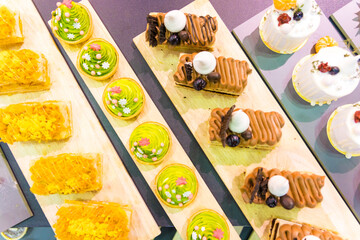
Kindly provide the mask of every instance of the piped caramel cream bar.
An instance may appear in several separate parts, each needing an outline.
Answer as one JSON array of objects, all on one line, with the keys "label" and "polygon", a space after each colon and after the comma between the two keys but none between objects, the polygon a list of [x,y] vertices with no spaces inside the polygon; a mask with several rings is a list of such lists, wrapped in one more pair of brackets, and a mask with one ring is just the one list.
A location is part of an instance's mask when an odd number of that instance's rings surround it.
[{"label": "piped caramel cream bar", "polygon": [[10,105],[8,107],[0,109],[0,141],[7,143],[33,141],[42,142],[46,141],[63,140],[69,138],[72,134],[72,125],[71,106],[70,102],[54,101],[46,101],[44,102],[29,102]]},{"label": "piped caramel cream bar", "polygon": [[241,109],[233,107],[229,108],[217,108],[212,110],[209,122],[209,131],[210,141],[213,143],[220,143],[224,146],[237,147],[235,146],[244,147],[266,149],[272,148],[280,141],[282,134],[282,130],[281,130],[285,123],[283,118],[278,112],[264,112],[260,110],[245,109]]},{"label": "piped caramel cream bar", "polygon": [[43,54],[39,54],[31,50],[27,49],[23,49],[21,50],[12,50],[4,51],[0,52],[0,95],[5,94],[9,95],[17,93],[21,93],[39,91],[48,90],[50,87],[50,79],[48,73],[48,62]]},{"label": "piped caramel cream bar", "polygon": [[159,45],[170,46],[181,48],[185,48],[203,50],[210,49],[215,41],[215,35],[218,29],[218,24],[216,18],[208,15],[204,16],[198,16],[194,14],[184,13],[177,10],[174,10],[167,13],[155,12],[150,13],[147,17],[147,26],[145,34],[147,41],[151,47],[155,47]]},{"label": "piped caramel cream bar", "polygon": [[322,240],[344,240],[334,232],[329,230],[326,230],[303,223],[297,223],[288,221],[281,219],[272,219],[271,223],[269,236],[269,240],[301,240],[308,236],[313,236],[317,237]]},{"label": "piped caramel cream bar", "polygon": [[[281,171],[277,168],[268,170],[263,168],[256,168],[245,178],[245,182],[241,189],[243,198],[246,203],[266,204],[270,207],[274,207],[277,205],[281,205],[286,209],[290,209],[295,206],[299,208],[309,207],[313,208],[324,199],[320,189],[324,186],[325,178],[326,177],[313,174],[301,173],[299,172]],[[284,180],[275,179],[271,180],[275,176],[282,176]],[[281,194],[276,194],[283,189],[286,191]],[[287,196],[283,198],[275,195],[281,195]],[[291,208],[287,207],[291,205]]]},{"label": "piped caramel cream bar", "polygon": [[[208,56],[202,57],[199,55],[204,55],[204,52],[201,53],[185,54],[181,56],[174,77],[175,83],[179,85],[195,88],[195,90],[205,90],[224,93],[234,95],[240,95],[244,90],[247,85],[248,79],[248,75],[252,72],[247,61],[236,60],[232,58],[226,58],[222,56],[219,57],[215,57],[208,53]],[[213,65],[209,59],[214,58],[214,63]]]}]

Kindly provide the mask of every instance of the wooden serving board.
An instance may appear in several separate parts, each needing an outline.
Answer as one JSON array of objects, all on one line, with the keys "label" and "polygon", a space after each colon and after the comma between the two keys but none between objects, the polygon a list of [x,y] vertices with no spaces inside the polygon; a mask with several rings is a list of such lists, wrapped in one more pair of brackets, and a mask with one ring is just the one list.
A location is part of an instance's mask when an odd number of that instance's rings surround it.
[{"label": "wooden serving board", "polygon": [[[167,124],[159,111],[144,88],[143,88],[146,99],[144,109],[136,119],[126,120],[116,119],[107,112],[102,101],[102,95],[106,85],[110,80],[125,77],[129,77],[135,80],[142,86],[138,78],[116,44],[88,0],[83,0],[80,3],[86,6],[90,11],[94,24],[94,32],[91,38],[101,38],[106,40],[111,43],[115,47],[119,54],[119,65],[118,70],[113,77],[106,81],[98,81],[91,79],[84,75],[82,75],[85,83],[108,119],[121,140],[124,144],[129,152],[129,138],[133,130],[140,124],[149,121],[159,122],[169,128]],[[189,166],[196,174],[199,184],[199,192],[194,201],[189,205],[182,209],[171,208],[160,202],[168,216],[184,240],[186,237],[186,231],[188,220],[195,212],[204,209],[212,209],[216,211],[226,218],[230,231],[231,239],[240,239],[236,232],[207,186],[187,155],[175,136],[170,129],[172,140],[172,146],[164,162],[155,166],[150,166],[139,163],[134,159],[135,162],[153,191],[155,191],[155,177],[161,169],[170,164],[179,163]],[[78,54],[81,46],[73,46],[62,44],[62,46],[75,66]]]},{"label": "wooden serving board", "polygon": [[71,101],[73,120],[73,135],[69,140],[65,141],[42,143],[13,143],[9,147],[31,187],[32,183],[29,169],[34,160],[49,154],[53,155],[63,153],[86,153],[91,152],[103,154],[103,189],[96,193],[77,194],[67,195],[36,196],[38,201],[48,220],[52,226],[56,221],[56,212],[66,199],[98,200],[116,202],[130,205],[133,210],[130,235],[131,239],[151,239],[160,234],[160,230],[120,159],[81,90],[68,66],[53,40],[32,1],[12,0],[5,3],[10,4],[15,8],[20,8],[23,19],[23,24],[25,39],[25,43],[14,46],[10,49],[29,49],[43,53],[48,58],[50,77],[52,83],[51,90],[42,92],[21,94],[0,97],[0,107],[4,107],[10,104],[32,101],[56,100]]},{"label": "wooden serving board", "polygon": [[[315,208],[294,209],[290,211],[277,207],[272,209],[265,205],[247,204],[243,201],[240,190],[245,178],[245,172],[249,172],[259,166],[267,168],[276,168],[294,171],[311,172],[320,175],[326,175],[289,120],[253,66],[253,73],[249,76],[248,85],[243,94],[238,97],[203,91],[198,92],[190,88],[176,86],[173,77],[179,60],[180,52],[160,48],[162,47],[151,48],[145,40],[145,32],[134,38],[134,42],[163,87],[211,162],[258,235],[263,239],[267,239],[267,227],[271,218],[275,217],[307,223],[337,231],[344,237],[348,239],[360,239],[360,225],[342,199],[329,179],[327,177],[322,191],[324,198],[323,202]],[[285,120],[282,139],[277,147],[271,151],[225,147],[211,144],[209,140],[208,127],[208,121],[211,110],[218,107],[222,108],[234,105],[241,108],[251,108],[255,110],[259,109],[265,111],[276,111],[282,114]],[[217,16],[219,27],[213,53],[217,56],[224,56],[249,61],[211,4],[208,0],[198,0],[184,7],[181,11],[195,14]]]}]

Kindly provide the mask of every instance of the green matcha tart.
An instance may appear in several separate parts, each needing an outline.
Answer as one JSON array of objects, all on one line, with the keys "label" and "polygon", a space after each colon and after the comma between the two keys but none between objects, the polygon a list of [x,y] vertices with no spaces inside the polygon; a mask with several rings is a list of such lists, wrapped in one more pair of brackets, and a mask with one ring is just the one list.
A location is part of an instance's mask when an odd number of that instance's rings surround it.
[{"label": "green matcha tart", "polygon": [[118,53],[112,44],[103,39],[91,39],[91,40],[84,44],[79,53],[77,59],[77,67],[80,72],[88,77],[92,79],[101,81],[109,78],[114,75],[118,68],[119,61],[119,57]]},{"label": "green matcha tart", "polygon": [[230,238],[229,228],[227,223],[225,219],[219,214],[213,210],[209,209],[204,209],[194,214],[190,219],[187,229],[187,240],[229,240]]},{"label": "green matcha tart", "polygon": [[155,192],[158,198],[165,204],[170,207],[179,208],[185,207],[189,205],[195,198],[197,194],[198,190],[198,183],[197,179],[193,170],[187,166],[182,164],[171,164],[162,169],[157,175],[155,180],[156,188]]},{"label": "green matcha tart", "polygon": [[113,80],[105,87],[103,95],[103,102],[107,111],[113,116],[117,118],[126,120],[138,116],[143,109],[145,104],[145,96],[141,86],[134,80],[130,78],[121,78]]},{"label": "green matcha tart", "polygon": [[129,143],[130,151],[136,160],[143,164],[153,165],[161,163],[165,158],[169,152],[172,144],[171,136],[169,131],[166,127],[159,123],[153,122],[145,122],[134,129],[130,137]]},{"label": "green matcha tart", "polygon": [[69,44],[78,44],[87,40],[90,38],[93,32],[93,24],[91,16],[89,11],[84,5],[74,2],[71,0],[63,0],[63,2],[58,2],[56,11],[52,11],[51,27],[54,34],[59,40]]}]

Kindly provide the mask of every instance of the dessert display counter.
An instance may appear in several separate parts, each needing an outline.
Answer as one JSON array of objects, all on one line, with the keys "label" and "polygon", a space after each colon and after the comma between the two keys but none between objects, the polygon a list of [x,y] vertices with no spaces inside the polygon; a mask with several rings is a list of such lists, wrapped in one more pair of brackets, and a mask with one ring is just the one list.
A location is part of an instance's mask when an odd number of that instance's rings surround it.
[{"label": "dessert display counter", "polygon": [[[2,122],[10,129],[16,129],[11,122],[19,122],[19,115],[27,119],[49,119],[48,103],[53,109],[59,107],[58,119],[68,119],[72,126],[56,122],[64,131],[51,136],[55,141],[40,143],[18,143],[19,140],[50,140],[47,135],[4,134],[2,139],[13,144],[1,145],[9,161],[17,162],[30,185],[40,205],[59,238],[69,238],[73,235],[111,237],[137,239],[152,239],[160,233],[158,226],[174,226],[183,239],[240,239],[232,226],[240,225],[245,227],[240,235],[241,239],[247,239],[251,227],[263,239],[280,237],[291,225],[291,234],[301,240],[305,236],[314,239],[339,235],[344,239],[360,239],[359,223],[349,207],[355,205],[342,188],[345,198],[338,191],[332,179],[333,171],[314,156],[308,138],[297,127],[287,105],[281,102],[263,77],[247,48],[241,48],[229,30],[251,18],[264,8],[265,2],[254,2],[249,9],[245,3],[201,0],[181,2],[153,1],[149,4],[139,1],[80,1],[46,2],[34,0],[37,11],[31,2],[18,4],[23,20],[24,34],[14,37],[14,41],[21,41],[25,36],[25,44],[16,45],[15,50],[27,48],[43,53],[49,64],[49,77],[43,72],[44,85],[41,92],[16,94],[11,96],[0,96],[2,112],[13,117],[5,117]],[[41,115],[35,105],[26,110],[23,105],[6,106],[26,101],[39,102],[46,114]],[[343,1],[338,1],[331,6],[324,4],[319,0],[320,7],[330,14],[343,5]],[[91,227],[92,231],[73,228],[91,221],[97,222],[101,228]],[[64,112],[59,102],[46,103],[47,100],[71,101]],[[288,10],[298,20],[302,18],[299,7]],[[70,164],[75,167],[64,172],[54,171],[53,165],[65,169]],[[286,7],[294,5],[294,0],[278,0]],[[93,216],[94,211],[109,213],[107,218]],[[330,161],[343,158],[333,150]],[[275,59],[274,63],[288,60],[285,55]],[[166,239],[165,232],[156,239]],[[349,162],[355,164],[357,158],[353,157]],[[72,200],[93,200],[86,203]],[[120,225],[106,223],[122,221]],[[281,22],[289,22],[283,15]],[[47,174],[54,177],[45,181]],[[82,163],[86,169],[77,169]],[[307,117],[303,108],[300,113]],[[196,53],[203,50],[208,51],[202,54]],[[48,32],[52,32],[53,42]],[[74,172],[82,173],[74,177]]]}]

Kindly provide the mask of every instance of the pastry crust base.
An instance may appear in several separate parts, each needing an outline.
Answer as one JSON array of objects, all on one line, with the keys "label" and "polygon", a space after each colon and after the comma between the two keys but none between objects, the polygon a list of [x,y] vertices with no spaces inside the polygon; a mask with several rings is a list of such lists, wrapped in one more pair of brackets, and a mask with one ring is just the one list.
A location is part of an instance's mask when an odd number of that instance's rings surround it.
[{"label": "pastry crust base", "polygon": [[[42,157],[42,158],[36,160],[32,165],[33,166],[35,165],[37,161],[45,161],[52,158],[58,158],[63,156],[66,157],[75,157],[80,156],[85,158],[86,159],[91,159],[93,162],[94,167],[96,171],[96,179],[97,185],[91,186],[90,187],[86,189],[82,189],[79,191],[74,191],[72,194],[99,191],[101,190],[103,183],[102,184],[103,166],[103,162],[101,154],[97,153],[66,153],[62,154],[58,154],[60,155]],[[34,185],[33,183],[33,185],[30,189],[34,194],[41,195],[51,195],[51,193],[44,194],[40,194],[35,191],[34,193],[32,189]],[[32,171],[32,175],[37,174],[35,173],[40,171],[36,171],[36,168],[35,168],[33,173]],[[56,169],[52,169],[53,173],[52,174],[56,175]],[[64,193],[60,193],[58,192],[56,193],[64,195]],[[31,166],[30,171],[32,168]]]},{"label": "pastry crust base", "polygon": [[129,146],[128,144],[129,148],[129,152],[133,158],[134,159],[141,164],[148,165],[158,165],[164,161],[168,156],[171,150],[172,146],[172,137],[170,131],[167,127],[160,123],[151,121],[147,121],[149,122],[145,122],[137,126],[137,127],[144,124],[148,124],[149,123],[158,125],[162,127],[167,131],[169,138],[169,147],[167,152],[162,159],[154,162],[145,162],[138,159],[134,153],[130,150],[132,146],[131,147],[130,140],[129,138]]},{"label": "pastry crust base", "polygon": [[105,75],[99,77],[95,77],[83,71],[83,70],[80,65],[80,56],[82,49],[79,52],[78,57],[77,55],[76,66],[77,68],[80,73],[94,80],[101,81],[102,81],[106,80],[110,78],[117,72],[119,64],[119,56],[118,52],[114,46],[110,43],[104,39],[98,38],[94,38],[84,44],[84,46],[96,41],[101,41],[105,42],[109,44],[114,48],[116,55],[117,60],[115,65],[112,71]]},{"label": "pastry crust base", "polygon": [[59,41],[70,45],[74,45],[79,44],[86,41],[92,36],[94,28],[93,24],[92,17],[87,7],[86,8],[83,4],[77,3],[77,4],[85,9],[89,16],[90,24],[89,31],[80,39],[76,41],[67,41],[61,38],[56,32],[53,28],[52,23],[52,18],[50,21],[51,28],[54,35]]},{"label": "pastry crust base", "polygon": [[[40,142],[56,141],[61,140],[65,140],[71,137],[72,135],[72,128],[73,130],[72,121],[72,116],[71,103],[69,102],[52,100],[54,101],[49,101],[41,102],[40,104],[44,105],[51,104],[57,105],[59,107],[59,111],[64,118],[64,122],[63,124],[64,130],[57,135],[54,139],[46,140],[40,140]],[[25,106],[30,107],[33,105],[39,104],[39,102],[24,102],[26,103],[15,104],[17,105],[21,105]],[[26,142],[31,140],[25,140]],[[20,141],[23,142],[25,141]]]},{"label": "pastry crust base", "polygon": [[[199,186],[199,185],[195,172],[189,167],[183,164],[173,163],[175,164],[172,164],[168,165],[159,171],[155,178],[155,182],[154,189],[155,194],[159,200],[167,206],[173,208],[179,208],[179,209],[187,207],[191,204],[192,204],[196,197],[198,192]],[[177,205],[173,205],[168,203],[168,202],[163,200],[160,195],[157,188],[157,184],[159,176],[160,175],[162,171],[171,166],[178,166],[183,167],[189,170],[193,173],[196,178],[197,188],[195,193],[193,194],[193,198],[183,206],[181,207]]]},{"label": "pastry crust base", "polygon": [[226,225],[226,229],[224,229],[224,231],[226,230],[229,234],[231,240],[230,232],[229,227],[229,226],[225,218],[219,213],[211,209],[203,209],[201,210],[200,210],[196,212],[189,218],[187,222],[187,225],[186,232],[189,227],[194,217],[199,214],[203,212],[211,212],[215,213],[224,221]]},{"label": "pastry crust base", "polygon": [[50,78],[49,75],[48,62],[44,55],[42,54],[38,54],[40,55],[40,59],[39,63],[41,66],[41,76],[36,80],[38,84],[24,85],[9,85],[5,87],[10,89],[8,90],[1,90],[1,85],[0,88],[0,95],[10,95],[20,93],[34,92],[41,91],[49,90],[51,86]]},{"label": "pastry crust base", "polygon": [[21,17],[19,13],[15,13],[16,24],[15,27],[15,34],[7,38],[0,39],[0,46],[6,45],[19,43],[23,43],[25,38],[23,34],[23,30]]},{"label": "pastry crust base", "polygon": [[[146,98],[143,89],[138,82],[130,78],[122,78],[118,79],[115,79],[109,82],[104,89],[104,91],[102,97],[104,107],[109,114],[116,118],[124,120],[128,120],[137,117],[143,110],[146,102]],[[130,116],[126,117],[121,117],[117,115],[116,115],[108,109],[105,98],[108,87],[110,85],[115,81],[122,80],[120,79],[125,79],[129,80],[133,82],[140,88],[143,98],[143,103],[139,111],[136,113]]]}]

